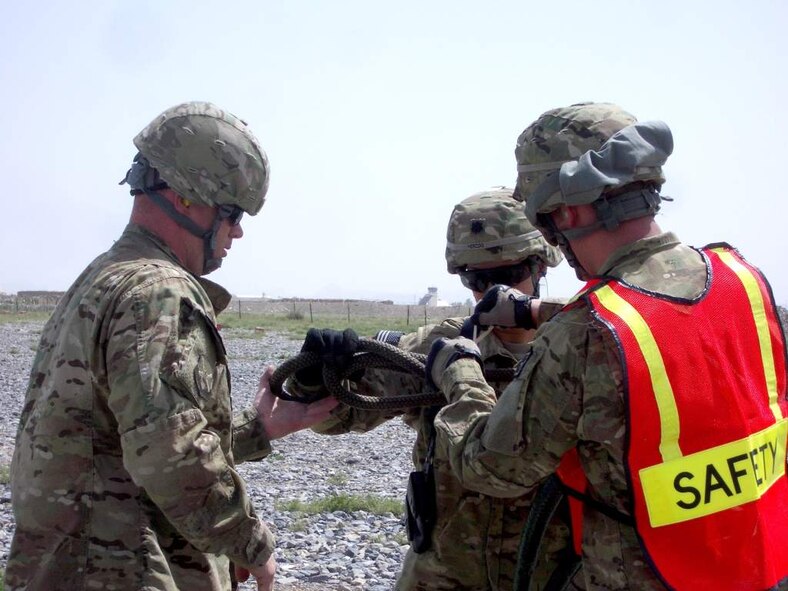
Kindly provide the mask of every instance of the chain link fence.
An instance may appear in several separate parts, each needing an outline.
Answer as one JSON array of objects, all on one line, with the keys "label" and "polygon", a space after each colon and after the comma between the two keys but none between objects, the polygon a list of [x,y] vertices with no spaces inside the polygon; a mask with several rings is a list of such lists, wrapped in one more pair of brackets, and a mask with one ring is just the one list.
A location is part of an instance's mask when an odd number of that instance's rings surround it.
[{"label": "chain link fence", "polygon": [[[316,319],[325,318],[342,319],[349,322],[353,319],[368,318],[402,319],[408,324],[419,325],[439,322],[447,318],[467,316],[472,312],[472,308],[466,305],[444,306],[406,305],[364,300],[314,300],[294,298],[290,299],[240,298],[234,297],[222,315],[234,314],[240,317],[272,315],[297,319],[308,319],[311,323]],[[63,293],[42,293],[30,295],[0,295],[0,313],[19,314],[38,312],[51,312],[56,306]]]},{"label": "chain link fence", "polygon": [[272,315],[298,319],[308,319],[311,323],[317,318],[326,318],[343,319],[348,322],[360,318],[380,318],[405,320],[407,324],[419,325],[439,322],[447,318],[468,316],[474,309],[466,305],[442,306],[407,305],[365,300],[313,300],[296,298],[275,300],[268,299],[234,298],[222,315],[236,314],[241,318],[246,315]]},{"label": "chain link fence", "polygon": [[23,295],[15,294],[0,294],[0,313],[13,314],[21,314],[33,312],[49,312],[53,311],[63,294],[59,292],[42,292],[38,294]]}]

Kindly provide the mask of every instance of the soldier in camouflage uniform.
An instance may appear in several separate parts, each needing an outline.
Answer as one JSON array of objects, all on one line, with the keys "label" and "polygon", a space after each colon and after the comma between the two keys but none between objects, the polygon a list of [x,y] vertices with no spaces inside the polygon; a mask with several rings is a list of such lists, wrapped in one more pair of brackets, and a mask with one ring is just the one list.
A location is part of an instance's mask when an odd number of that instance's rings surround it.
[{"label": "soldier in camouflage uniform", "polygon": [[[670,131],[663,122],[636,123],[634,118],[613,104],[581,104],[546,112],[520,135],[516,150],[519,176],[517,189],[527,202],[526,214],[551,242],[559,245],[580,279],[596,278],[590,287],[540,328],[511,385],[499,396],[493,387],[485,387],[478,361],[483,355],[470,340],[462,338],[435,342],[426,371],[452,402],[437,415],[436,427],[447,442],[451,466],[463,485],[486,494],[508,497],[528,492],[555,471],[564,455],[575,449],[587,482],[587,501],[583,513],[583,569],[588,590],[664,589],[664,585],[642,543],[641,526],[633,527],[633,493],[628,455],[630,430],[627,368],[620,356],[621,345],[591,306],[599,285],[629,286],[636,296],[692,305],[701,301],[712,279],[706,253],[683,245],[674,234],[661,231],[654,220],[661,199],[658,191],[664,180],[661,167],[673,149]],[[529,304],[523,299],[511,300],[509,290],[492,291],[477,306],[476,320],[482,324],[514,326],[515,308]],[[678,559],[691,574],[695,552],[688,552]],[[779,328],[771,331],[777,360],[781,355]],[[725,312],[716,317],[727,323],[732,317],[745,322],[747,315]],[[734,538],[730,533],[720,554],[724,556]],[[733,582],[736,589],[756,589],[761,587]],[[733,565],[741,559],[737,553],[722,561]],[[777,375],[782,387],[781,401],[785,399],[784,376]],[[678,363],[690,356],[679,349]],[[750,546],[757,551],[762,541],[754,539]],[[786,579],[775,588],[786,588]],[[678,588],[699,588],[678,584]]]},{"label": "soldier in camouflage uniform", "polygon": [[[404,411],[384,411],[362,410],[341,405],[333,411],[334,417],[312,429],[325,434],[368,431],[399,415],[417,434],[413,452],[413,461],[417,471],[423,470],[429,456],[435,480],[434,500],[436,519],[432,531],[427,533],[426,548],[416,550],[414,541],[407,554],[395,588],[401,591],[449,590],[456,591],[511,591],[521,534],[532,499],[532,494],[506,499],[498,499],[466,489],[451,473],[444,437],[435,438],[432,420],[438,408],[415,408]],[[499,187],[473,195],[454,207],[448,224],[446,254],[448,272],[458,275],[477,298],[491,285],[504,282],[530,294],[537,292],[539,282],[547,267],[555,267],[561,260],[559,250],[547,244],[524,216],[522,203],[512,198],[512,189]],[[479,344],[486,368],[513,368],[535,331],[509,327],[480,334]],[[437,325],[425,326],[410,334],[382,331],[376,337],[409,352],[426,353],[437,338],[458,336],[466,318],[451,318]],[[425,386],[423,380],[396,372],[368,369],[355,386],[359,393],[380,396],[422,392]],[[557,519],[547,535],[546,550],[537,575],[539,589],[567,547],[568,526]],[[506,384],[497,382],[495,389],[500,392]],[[428,455],[428,448],[434,439],[434,452]],[[297,381],[310,381],[297,372]]]},{"label": "soldier in camouflage uniform", "polygon": [[230,590],[232,561],[241,579],[253,573],[261,589],[271,589],[275,567],[273,534],[256,515],[234,464],[261,458],[269,452],[269,440],[327,417],[332,404],[310,407],[306,415],[300,404],[283,405],[260,392],[254,406],[233,417],[226,353],[216,326],[216,316],[230,301],[225,289],[201,277],[218,267],[234,239],[243,236],[239,221],[244,212],[254,216],[262,208],[269,181],[267,156],[243,121],[209,103],[191,102],[166,110],[133,139],[139,152],[125,179],[135,196],[130,223],[114,246],[92,262],[69,289],[43,330],[21,414],[11,471],[12,497],[16,526],[6,572],[6,590]]}]

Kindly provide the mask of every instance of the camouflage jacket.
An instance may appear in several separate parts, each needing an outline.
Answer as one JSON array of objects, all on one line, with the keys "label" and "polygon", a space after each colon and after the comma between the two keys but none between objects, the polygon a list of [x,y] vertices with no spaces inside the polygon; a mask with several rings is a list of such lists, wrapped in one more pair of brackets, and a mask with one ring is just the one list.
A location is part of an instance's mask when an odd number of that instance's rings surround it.
[{"label": "camouflage jacket", "polygon": [[[554,471],[563,453],[576,446],[589,483],[589,495],[629,516],[630,498],[625,471],[626,414],[622,368],[612,334],[593,319],[582,299],[555,316],[539,330],[511,385],[497,399],[491,387],[480,386],[478,365],[462,359],[448,367],[440,386],[453,402],[436,417],[436,426],[449,441],[451,467],[467,487],[498,496],[512,496],[528,491]],[[615,252],[602,268],[603,273],[653,292],[691,298],[703,291],[707,277],[705,265],[697,251],[681,244],[673,234],[668,233],[638,241]],[[583,567],[587,590],[664,589],[647,564],[633,528],[586,507],[583,525]]]},{"label": "camouflage jacket", "polygon": [[[431,536],[431,549],[419,554],[408,550],[396,587],[400,591],[450,590],[459,591],[503,591],[512,589],[521,533],[533,498],[531,493],[506,499],[496,498],[464,488],[450,470],[445,437],[437,437],[433,462],[436,484],[437,520]],[[426,458],[433,414],[429,408],[417,408],[402,412],[362,410],[341,406],[334,410],[335,416],[313,429],[322,433],[333,434],[351,431],[367,431],[398,415],[417,432],[413,453],[414,466],[420,471]],[[356,389],[361,393],[381,396],[420,392],[425,387],[422,379],[396,372],[368,369]],[[431,343],[442,337],[452,338],[458,336],[464,319],[459,318],[420,328],[415,332],[402,336],[398,344],[401,349],[416,353],[428,353]],[[546,551],[538,567],[534,589],[540,589],[555,566],[558,553],[568,545],[569,530],[565,522],[555,518],[545,538],[544,547]],[[513,368],[518,360],[492,332],[478,342],[487,368]],[[496,391],[502,390],[506,383],[495,384]]]},{"label": "camouflage jacket", "polygon": [[16,527],[6,573],[6,590],[230,590],[230,560],[243,566],[264,565],[273,551],[273,536],[256,516],[234,463],[264,457],[270,449],[254,410],[246,410],[233,419],[225,348],[215,326],[215,303],[220,309],[228,304],[229,294],[217,285],[186,273],[166,246],[141,228],[130,225],[112,248],[91,263],[64,296],[43,331],[22,410],[11,471],[12,496]]}]

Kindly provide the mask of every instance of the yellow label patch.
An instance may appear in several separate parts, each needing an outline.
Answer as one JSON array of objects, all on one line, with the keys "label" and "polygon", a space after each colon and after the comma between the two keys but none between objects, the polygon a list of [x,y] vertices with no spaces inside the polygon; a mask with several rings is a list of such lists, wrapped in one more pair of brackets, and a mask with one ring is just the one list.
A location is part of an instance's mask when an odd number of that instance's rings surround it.
[{"label": "yellow label patch", "polygon": [[785,476],[786,460],[786,444],[788,440],[788,419],[784,419],[757,433],[736,441],[639,470],[651,527],[657,527],[682,522],[712,514],[757,500],[781,477]]}]

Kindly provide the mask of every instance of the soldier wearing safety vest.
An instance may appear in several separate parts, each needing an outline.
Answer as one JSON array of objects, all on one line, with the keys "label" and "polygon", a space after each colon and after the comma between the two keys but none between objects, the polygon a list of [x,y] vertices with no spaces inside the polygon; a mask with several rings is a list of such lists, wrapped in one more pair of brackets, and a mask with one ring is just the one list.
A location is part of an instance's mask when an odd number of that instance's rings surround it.
[{"label": "soldier wearing safety vest", "polygon": [[[565,308],[540,328],[511,385],[497,398],[482,378],[475,342],[461,338],[435,342],[427,362],[427,375],[439,385],[451,403],[436,416],[435,427],[449,439],[451,467],[465,486],[491,495],[512,496],[532,489],[558,470],[582,501],[583,570],[588,589],[696,589],[735,590],[788,589],[788,482],[786,478],[786,347],[770,288],[762,274],[726,243],[694,249],[658,227],[654,218],[661,205],[662,167],[674,148],[671,132],[663,122],[638,122],[615,105],[586,103],[548,111],[526,129],[517,140],[518,190],[526,200],[526,215],[551,243],[559,245],[585,286]],[[480,301],[472,318],[479,325],[522,325],[531,320],[539,301],[516,296],[509,289],[493,288]]]}]

